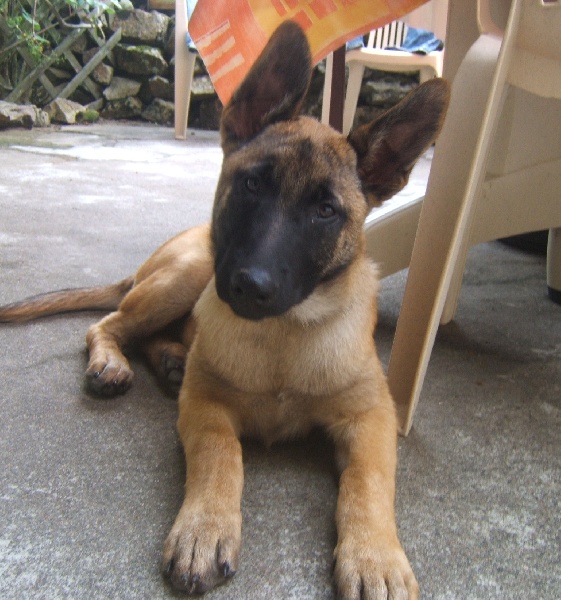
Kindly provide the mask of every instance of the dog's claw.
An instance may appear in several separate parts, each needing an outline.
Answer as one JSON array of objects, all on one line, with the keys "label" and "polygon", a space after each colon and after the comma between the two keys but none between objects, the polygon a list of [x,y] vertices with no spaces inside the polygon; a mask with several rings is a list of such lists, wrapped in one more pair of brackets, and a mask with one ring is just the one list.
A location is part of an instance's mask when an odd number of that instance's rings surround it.
[{"label": "dog's claw", "polygon": [[118,367],[110,366],[108,363],[103,370],[96,369],[90,372],[89,369],[86,373],[89,389],[98,395],[105,397],[110,397],[123,394],[129,389],[132,384],[133,374],[132,370],[128,366],[120,365]]},{"label": "dog's claw", "polygon": [[174,574],[175,561],[171,560],[164,571],[164,575],[168,578],[173,586],[178,590],[187,592],[190,595],[195,594],[200,595],[211,589],[212,585],[206,585],[198,574],[190,575],[192,574],[178,575]]},{"label": "dog's claw", "polygon": [[174,561],[173,559],[169,561],[168,561],[164,567],[163,572],[166,577],[170,577],[170,576],[173,571],[174,565]]},{"label": "dog's claw", "polygon": [[237,571],[233,570],[228,562],[224,562],[222,566],[222,574],[224,578],[228,579],[234,576],[236,572]]},{"label": "dog's claw", "polygon": [[190,577],[190,581],[189,594],[202,594],[208,591],[209,587],[204,584],[201,579],[200,575],[196,574]]}]

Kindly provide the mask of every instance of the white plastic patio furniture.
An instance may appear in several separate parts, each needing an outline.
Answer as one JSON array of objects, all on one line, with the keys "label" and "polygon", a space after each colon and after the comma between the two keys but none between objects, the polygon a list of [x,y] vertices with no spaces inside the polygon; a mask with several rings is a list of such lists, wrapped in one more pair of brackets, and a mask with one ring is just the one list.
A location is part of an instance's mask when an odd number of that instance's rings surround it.
[{"label": "white plastic patio furniture", "polygon": [[[493,19],[509,0],[480,0],[478,4],[479,37],[466,54],[454,78],[450,106],[444,126],[436,145],[425,198],[423,202],[407,282],[388,369],[388,379],[396,403],[402,433],[408,433],[420,394],[439,323],[446,323],[454,317],[468,248],[481,242],[537,230],[550,229],[547,263],[547,281],[552,299],[561,298],[561,101],[561,0],[512,0],[505,30]],[[374,227],[367,236],[378,235]]]},{"label": "white plastic patio furniture", "polygon": [[175,0],[175,36],[174,97],[175,115],[174,119],[175,139],[186,139],[187,125],[191,94],[191,90],[196,58],[196,50],[193,44],[189,43],[188,32],[188,20],[196,4],[196,0]]},{"label": "white plastic patio furniture", "polygon": [[[370,32],[366,46],[349,49],[345,55],[345,61],[348,68],[348,76],[343,115],[343,134],[348,134],[353,124],[364,73],[366,67],[391,72],[419,72],[421,82],[442,74],[444,51],[434,51],[427,54],[421,54],[397,50],[403,43],[409,25],[435,32],[439,36],[444,37],[446,22],[447,0],[432,0],[405,17],[403,21],[394,21],[385,26]],[[322,110],[322,122],[328,123],[331,92],[332,64],[333,56],[329,55],[327,59]]]}]

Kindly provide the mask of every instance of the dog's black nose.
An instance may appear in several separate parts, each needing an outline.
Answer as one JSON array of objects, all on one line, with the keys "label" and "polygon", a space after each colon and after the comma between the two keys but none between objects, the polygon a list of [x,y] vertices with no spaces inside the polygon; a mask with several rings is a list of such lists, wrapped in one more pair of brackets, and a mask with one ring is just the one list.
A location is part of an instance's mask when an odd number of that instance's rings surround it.
[{"label": "dog's black nose", "polygon": [[241,268],[232,275],[230,287],[231,295],[233,300],[241,302],[247,305],[253,304],[261,308],[266,307],[272,303],[275,299],[278,288],[278,286],[267,270],[257,267],[251,268]]}]

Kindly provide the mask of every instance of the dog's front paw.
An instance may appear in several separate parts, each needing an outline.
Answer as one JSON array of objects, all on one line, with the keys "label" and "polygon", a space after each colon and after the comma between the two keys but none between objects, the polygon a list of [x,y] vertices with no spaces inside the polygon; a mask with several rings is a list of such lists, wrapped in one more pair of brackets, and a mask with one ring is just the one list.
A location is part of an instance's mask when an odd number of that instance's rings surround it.
[{"label": "dog's front paw", "polygon": [[165,543],[163,557],[163,567],[164,573],[176,588],[192,594],[201,594],[225,582],[233,576],[238,568],[239,554],[241,542],[241,515],[215,515],[196,510],[182,508]]},{"label": "dog's front paw", "polygon": [[406,556],[400,546],[387,548],[365,543],[357,543],[352,540],[340,542],[335,552],[335,580],[340,600],[417,600],[419,593],[419,588]]}]

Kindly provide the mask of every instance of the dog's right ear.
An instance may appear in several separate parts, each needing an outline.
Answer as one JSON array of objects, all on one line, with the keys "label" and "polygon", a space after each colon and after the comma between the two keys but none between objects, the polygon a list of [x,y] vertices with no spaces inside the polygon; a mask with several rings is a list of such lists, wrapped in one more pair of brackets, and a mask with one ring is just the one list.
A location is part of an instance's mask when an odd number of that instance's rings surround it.
[{"label": "dog's right ear", "polygon": [[222,145],[225,153],[250,140],[267,126],[277,122],[290,119],[297,114],[307,91],[311,77],[312,67],[311,55],[307,39],[302,29],[294,21],[285,21],[278,27],[245,78],[235,92],[223,111],[221,122]]}]

